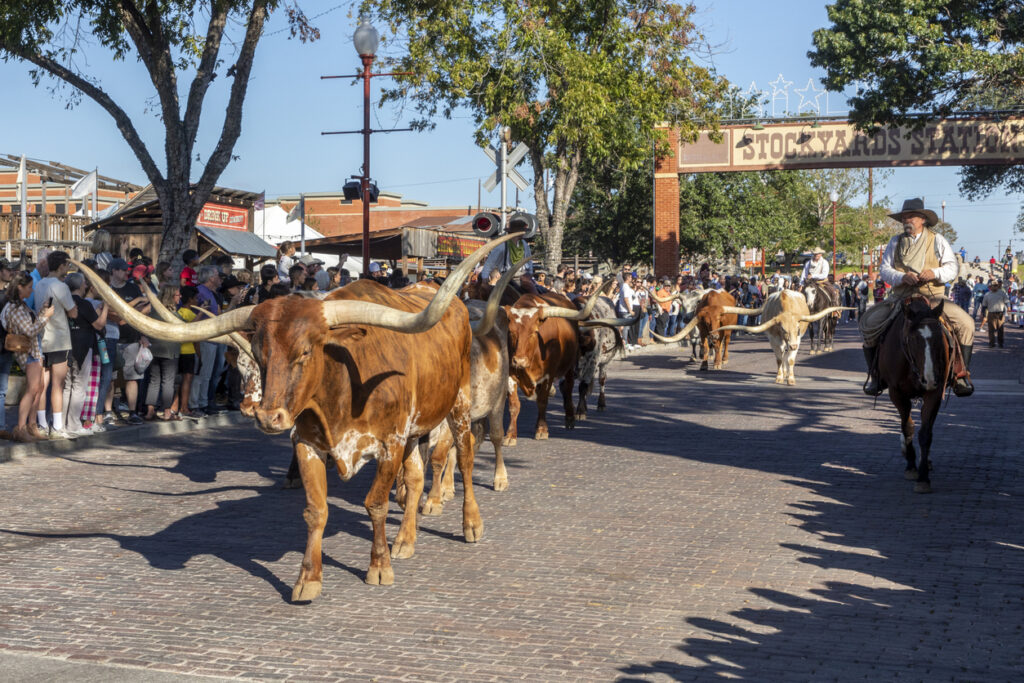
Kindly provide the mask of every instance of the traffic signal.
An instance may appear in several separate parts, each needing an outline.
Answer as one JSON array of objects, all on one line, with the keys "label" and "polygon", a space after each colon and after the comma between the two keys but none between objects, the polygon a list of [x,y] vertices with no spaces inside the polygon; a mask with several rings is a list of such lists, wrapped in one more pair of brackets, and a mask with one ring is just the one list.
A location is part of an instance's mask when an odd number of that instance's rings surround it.
[{"label": "traffic signal", "polygon": [[534,214],[520,212],[514,214],[508,219],[507,228],[507,233],[513,233],[520,232],[525,233],[523,237],[528,240],[533,238],[537,234],[539,225],[537,218]]},{"label": "traffic signal", "polygon": [[[354,179],[347,181],[343,186],[343,195],[345,200],[349,201],[362,200],[361,191],[362,181],[357,177],[353,177]],[[377,202],[379,195],[379,190],[376,184],[371,181],[368,185],[368,194],[370,203]]]},{"label": "traffic signal", "polygon": [[488,212],[483,212],[475,215],[472,221],[473,232],[480,237],[489,238],[497,236],[501,229],[501,218],[496,214]]}]

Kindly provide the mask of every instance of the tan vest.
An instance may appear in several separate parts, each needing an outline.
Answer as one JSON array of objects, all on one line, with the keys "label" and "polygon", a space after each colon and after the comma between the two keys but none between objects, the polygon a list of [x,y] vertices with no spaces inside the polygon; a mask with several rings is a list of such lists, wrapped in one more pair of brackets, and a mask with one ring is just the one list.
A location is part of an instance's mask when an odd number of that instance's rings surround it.
[{"label": "tan vest", "polygon": [[[923,263],[918,267],[907,266],[904,262],[900,242],[898,242],[893,261],[893,268],[900,272],[911,272],[918,273],[927,270],[937,270],[941,265],[939,260],[935,243],[935,233],[929,229],[925,228],[921,239],[926,240],[924,244],[920,245],[923,256]],[[902,298],[915,294],[921,294],[930,298],[942,297],[946,294],[944,285],[938,278],[929,282],[911,286],[903,284],[896,285],[891,292],[890,297]]]}]

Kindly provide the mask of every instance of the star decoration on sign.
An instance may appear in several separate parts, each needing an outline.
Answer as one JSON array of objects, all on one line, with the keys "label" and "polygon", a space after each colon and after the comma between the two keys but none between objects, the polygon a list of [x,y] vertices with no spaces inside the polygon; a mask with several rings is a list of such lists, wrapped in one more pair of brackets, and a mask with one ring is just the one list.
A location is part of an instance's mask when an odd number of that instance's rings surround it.
[{"label": "star decoration on sign", "polygon": [[765,96],[765,92],[757,88],[756,81],[751,81],[749,88],[744,92],[744,97],[747,101],[753,99],[754,114],[759,117],[764,116],[766,112],[767,100]]},{"label": "star decoration on sign", "polygon": [[780,100],[784,100],[784,104],[782,114],[785,114],[788,110],[788,101],[789,103],[788,90],[789,86],[793,84],[793,82],[785,80],[781,72],[775,81],[769,83],[773,89],[771,98],[772,106],[772,116],[779,116],[780,112],[777,110],[776,103]]},{"label": "star decoration on sign", "polygon": [[806,87],[793,90],[800,95],[800,100],[797,110],[797,114],[801,113],[806,106],[817,114],[821,113],[820,99],[825,93],[824,89],[819,90],[815,87],[813,79],[809,78]]}]

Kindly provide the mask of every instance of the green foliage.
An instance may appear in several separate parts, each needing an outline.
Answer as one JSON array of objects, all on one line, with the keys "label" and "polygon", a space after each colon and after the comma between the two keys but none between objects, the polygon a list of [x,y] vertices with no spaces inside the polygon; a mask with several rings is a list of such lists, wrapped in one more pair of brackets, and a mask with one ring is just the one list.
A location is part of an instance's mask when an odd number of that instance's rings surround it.
[{"label": "green foliage", "polygon": [[931,227],[931,230],[945,237],[951,246],[956,244],[958,239],[958,235],[956,231],[949,222],[940,221],[936,225]]},{"label": "green foliage", "polygon": [[572,200],[566,223],[564,249],[566,253],[591,254],[598,258],[618,263],[626,262],[633,263],[650,262],[652,257],[653,204],[652,161],[644,166],[627,172],[604,164],[593,165],[586,162]]},{"label": "green foliage", "polygon": [[[421,116],[414,125],[426,128],[437,115],[452,116],[458,108],[467,108],[475,120],[477,144],[485,145],[503,125],[511,128],[511,140],[529,144],[537,209],[550,268],[561,258],[562,229],[584,160],[611,160],[623,171],[642,167],[661,138],[654,128],[664,122],[680,125],[685,138],[692,138],[700,128],[716,128],[716,103],[724,92],[725,82],[693,60],[702,38],[690,20],[695,8],[661,0],[572,0],[564,3],[547,0],[453,0],[441,3],[424,0],[381,0],[372,9],[401,40],[408,54],[392,61],[396,69],[413,72],[383,98],[409,100]],[[545,171],[553,180],[552,197],[544,186]]]},{"label": "green foliage", "polygon": [[[268,14],[285,0],[147,0],[141,3],[130,0],[34,0],[18,4],[7,1],[0,16],[0,55],[5,60],[26,61],[35,67],[30,73],[36,86],[47,75],[69,90],[68,107],[77,103],[83,96],[91,98],[109,114],[140,163],[160,201],[164,226],[160,259],[180,264],[180,254],[188,243],[196,219],[221,173],[232,158],[232,150],[241,130],[242,106],[246,95],[253,57]],[[85,45],[108,50],[117,62],[135,56],[148,72],[165,134],[166,167],[161,169],[127,113],[88,71],[88,61],[80,52]],[[195,147],[205,96],[219,72],[232,81],[218,140],[193,186],[192,163],[202,158]],[[305,41],[319,37],[296,6],[287,8],[293,33]],[[220,53],[223,39],[233,45],[234,59],[226,64]],[[241,35],[225,34],[228,28],[235,28]]]},{"label": "green foliage", "polygon": [[[814,49],[808,53],[812,64],[826,69],[825,85],[829,90],[840,91],[849,86],[857,86],[857,94],[850,100],[852,120],[865,129],[880,124],[924,123],[917,113],[936,119],[958,111],[1021,109],[1024,105],[1024,2],[1013,0],[897,0],[882,3],[872,0],[838,0],[827,8],[831,26],[814,32]],[[1011,192],[1024,193],[1024,166],[967,166],[961,171],[960,192],[970,199],[981,198],[1002,187]],[[1017,222],[1024,224],[1024,210]]]}]

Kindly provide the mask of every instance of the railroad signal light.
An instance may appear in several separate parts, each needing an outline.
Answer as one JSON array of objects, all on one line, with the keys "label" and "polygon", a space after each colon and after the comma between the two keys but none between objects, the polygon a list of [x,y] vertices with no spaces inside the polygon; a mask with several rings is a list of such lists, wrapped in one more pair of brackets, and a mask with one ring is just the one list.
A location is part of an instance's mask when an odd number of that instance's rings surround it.
[{"label": "railroad signal light", "polygon": [[520,212],[514,214],[509,218],[507,230],[509,233],[524,232],[523,238],[529,240],[536,236],[539,226],[537,218],[534,214]]},{"label": "railroad signal light", "polygon": [[480,237],[489,238],[496,236],[501,230],[501,218],[496,214],[488,212],[483,212],[475,215],[472,221],[473,232]]}]

